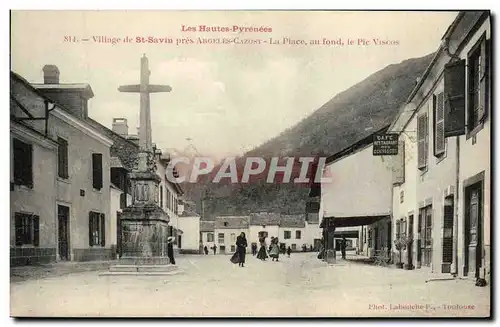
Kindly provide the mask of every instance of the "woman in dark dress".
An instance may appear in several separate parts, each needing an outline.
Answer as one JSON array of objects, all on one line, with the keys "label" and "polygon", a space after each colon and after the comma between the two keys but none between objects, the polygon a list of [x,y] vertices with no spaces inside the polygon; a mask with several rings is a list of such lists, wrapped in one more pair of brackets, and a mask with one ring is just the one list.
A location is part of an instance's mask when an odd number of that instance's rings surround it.
[{"label": "woman in dark dress", "polygon": [[236,241],[236,245],[239,258],[239,265],[240,267],[244,267],[246,251],[247,243],[246,236],[244,232],[240,232],[242,233],[237,237]]},{"label": "woman in dark dress", "polygon": [[267,248],[264,236],[259,239],[260,244],[260,248],[257,255],[257,258],[263,261],[267,259],[265,258],[268,258],[267,252]]},{"label": "woman in dark dress", "polygon": [[175,265],[174,253],[173,244],[173,237],[169,237],[167,241],[167,255],[169,259],[170,263],[171,264]]}]

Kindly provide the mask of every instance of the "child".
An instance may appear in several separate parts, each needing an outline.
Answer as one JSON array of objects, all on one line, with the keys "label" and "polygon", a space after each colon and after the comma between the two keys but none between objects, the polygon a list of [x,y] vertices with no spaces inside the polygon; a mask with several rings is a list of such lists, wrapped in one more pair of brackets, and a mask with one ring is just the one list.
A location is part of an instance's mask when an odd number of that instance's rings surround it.
[{"label": "child", "polygon": [[289,258],[292,251],[290,247],[291,246],[288,246],[287,250],[287,254]]}]

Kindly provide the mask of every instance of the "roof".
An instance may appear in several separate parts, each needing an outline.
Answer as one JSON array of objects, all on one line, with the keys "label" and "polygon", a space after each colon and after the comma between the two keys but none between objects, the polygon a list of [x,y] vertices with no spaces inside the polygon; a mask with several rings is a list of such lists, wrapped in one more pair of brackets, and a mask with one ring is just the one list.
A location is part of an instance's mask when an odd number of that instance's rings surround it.
[{"label": "roof", "polygon": [[278,213],[260,212],[262,213],[251,213],[250,216],[250,225],[257,226],[268,225],[266,226],[276,225],[280,225],[281,215]]},{"label": "roof", "polygon": [[119,158],[117,157],[110,157],[110,167],[113,168],[122,168],[126,169]]},{"label": "roof", "polygon": [[215,229],[244,229],[249,227],[249,223],[250,217],[248,216],[217,216],[215,219]]},{"label": "roof", "polygon": [[181,217],[200,217],[200,215],[194,211],[189,209],[184,209],[184,210],[180,216]]},{"label": "roof", "polygon": [[305,214],[293,214],[291,215],[283,215],[282,214],[280,227],[305,228]]},{"label": "roof", "polygon": [[200,221],[200,232],[213,232],[214,230],[215,225],[215,221]]},{"label": "roof", "polygon": [[375,134],[382,133],[386,132],[390,126],[391,125],[386,125],[381,129],[373,133],[358,141],[338,152],[326,158],[326,164],[332,163],[332,162],[352,154],[358,150],[363,148],[373,143],[373,137]]},{"label": "roof", "polygon": [[94,94],[90,85],[86,83],[82,83],[56,84],[34,83],[32,83],[33,86],[38,89],[43,90],[67,90],[82,91],[84,92],[86,97],[91,99],[94,95]]},{"label": "roof", "polygon": [[307,222],[310,224],[318,224],[319,222],[319,213],[308,213],[307,216]]}]

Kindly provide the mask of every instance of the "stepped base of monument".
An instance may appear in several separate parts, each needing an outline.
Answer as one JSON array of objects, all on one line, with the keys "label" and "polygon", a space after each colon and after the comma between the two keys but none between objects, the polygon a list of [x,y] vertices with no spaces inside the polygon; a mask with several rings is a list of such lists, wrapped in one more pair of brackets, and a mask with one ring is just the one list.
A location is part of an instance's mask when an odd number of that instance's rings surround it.
[{"label": "stepped base of monument", "polygon": [[114,265],[109,268],[109,271],[101,274],[102,276],[117,275],[129,275],[138,276],[140,275],[151,276],[172,275],[180,273],[180,271],[176,265],[166,264],[168,265],[126,265],[121,264],[117,265]]}]

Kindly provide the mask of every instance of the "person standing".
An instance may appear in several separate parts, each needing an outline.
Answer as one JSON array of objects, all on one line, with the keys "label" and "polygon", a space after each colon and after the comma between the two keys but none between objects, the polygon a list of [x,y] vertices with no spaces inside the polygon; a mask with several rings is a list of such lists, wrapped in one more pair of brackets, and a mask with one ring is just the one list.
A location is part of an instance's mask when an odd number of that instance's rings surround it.
[{"label": "person standing", "polygon": [[290,246],[288,246],[287,250],[287,254],[289,258],[292,251]]},{"label": "person standing", "polygon": [[206,255],[208,255],[208,251],[209,252],[207,247],[205,244],[204,249],[205,256]]},{"label": "person standing", "polygon": [[246,249],[248,244],[247,243],[246,236],[244,232],[240,232],[242,233],[237,237],[236,241],[236,245],[239,258],[239,265],[240,267],[244,267],[245,261]]},{"label": "person standing", "polygon": [[213,246],[213,250],[215,256],[216,255],[217,247],[215,243]]},{"label": "person standing", "polygon": [[270,250],[269,255],[272,259],[272,261],[279,261],[279,254],[280,252],[278,244],[278,240],[277,238],[273,238],[273,239],[271,242]]},{"label": "person standing", "polygon": [[341,242],[341,249],[342,259],[346,259],[346,253],[347,241],[344,235]]},{"label": "person standing", "polygon": [[171,264],[175,265],[176,264],[174,256],[173,241],[173,237],[169,237],[167,241],[167,255],[169,259],[170,263]]},{"label": "person standing", "polygon": [[267,250],[267,246],[265,241],[265,237],[261,237],[259,240],[260,244],[260,248],[257,255],[257,258],[263,261],[265,261],[267,257],[268,259]]}]

